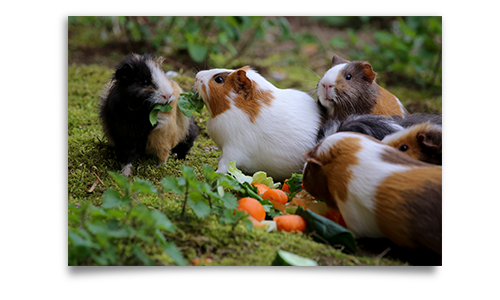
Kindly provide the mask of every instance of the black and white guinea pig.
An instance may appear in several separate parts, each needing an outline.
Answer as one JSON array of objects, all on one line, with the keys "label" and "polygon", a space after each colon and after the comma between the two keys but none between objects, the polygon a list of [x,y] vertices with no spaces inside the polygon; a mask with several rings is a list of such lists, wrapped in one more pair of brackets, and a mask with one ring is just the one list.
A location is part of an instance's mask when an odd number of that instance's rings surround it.
[{"label": "black and white guinea pig", "polygon": [[329,117],[335,119],[342,120],[346,119],[348,115],[357,114],[396,115],[403,116],[407,115],[407,111],[397,97],[378,85],[375,81],[376,73],[372,70],[372,66],[367,62],[361,61],[356,61],[350,62],[336,55],[334,55],[329,69],[318,82],[316,91],[319,102],[319,104]]},{"label": "black and white guinea pig", "polygon": [[[129,176],[132,162],[139,156],[145,153],[152,153],[158,155],[160,165],[166,162],[171,149],[178,151],[178,157],[184,158],[193,144],[195,139],[199,132],[194,120],[186,117],[177,107],[178,98],[182,90],[176,82],[167,77],[161,66],[164,58],[148,55],[130,54],[117,65],[116,71],[100,96],[100,110],[99,114],[104,133],[111,145],[114,145],[118,160],[121,165],[123,174]],[[157,104],[171,103],[173,110],[166,112],[159,112],[156,126],[150,124],[149,115],[153,107]],[[175,145],[180,145],[177,149]]]},{"label": "black and white guinea pig", "polygon": [[442,255],[442,166],[431,165],[409,157],[389,146],[367,135],[350,132],[340,132],[329,136],[320,143],[304,154],[307,162],[303,174],[303,186],[314,197],[325,201],[327,205],[341,213],[349,230],[353,232],[356,238],[379,238],[386,237],[399,246],[406,248],[427,251]]},{"label": "black and white guinea pig", "polygon": [[393,118],[382,115],[376,115],[366,114],[360,115],[356,114],[347,116],[344,120],[341,121],[337,119],[327,119],[320,129],[318,136],[317,142],[319,142],[326,137],[337,132],[346,132],[346,131],[362,133],[373,137],[378,140],[382,140],[386,136],[401,130],[404,128]]},{"label": "black and white guinea pig", "polygon": [[430,122],[426,122],[407,127],[405,129],[386,136],[382,141],[384,143],[394,148],[415,159],[425,162],[438,165],[442,165],[442,126]]},{"label": "black and white guinea pig", "polygon": [[245,173],[250,174],[259,171],[264,171],[276,180],[281,181],[288,178],[294,173],[301,173],[305,162],[301,154],[315,145],[318,131],[322,122],[321,113],[316,101],[304,92],[292,89],[280,89],[276,87],[255,71],[247,66],[236,70],[226,69],[214,69],[197,72],[194,88],[202,98],[205,103],[210,114],[210,118],[207,122],[207,132],[222,151],[219,161],[217,172],[226,173],[229,161],[236,161],[236,166]]}]

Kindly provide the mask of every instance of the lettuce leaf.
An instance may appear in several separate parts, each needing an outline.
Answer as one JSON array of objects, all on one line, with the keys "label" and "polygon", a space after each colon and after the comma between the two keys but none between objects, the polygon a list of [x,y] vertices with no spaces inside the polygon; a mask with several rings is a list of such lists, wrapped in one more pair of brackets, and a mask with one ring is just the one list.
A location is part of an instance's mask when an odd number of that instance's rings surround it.
[{"label": "lettuce leaf", "polygon": [[237,180],[241,183],[246,182],[247,182],[251,184],[253,180],[253,178],[244,174],[243,172],[236,167],[236,161],[230,161],[229,164],[228,172]]},{"label": "lettuce leaf", "polygon": [[252,181],[251,183],[260,183],[265,185],[272,189],[278,188],[277,187],[281,184],[277,183],[274,183],[272,177],[267,177],[267,176],[266,172],[260,171],[253,174]]},{"label": "lettuce leaf", "polygon": [[149,119],[151,124],[154,126],[156,125],[157,121],[157,116],[160,111],[162,112],[166,112],[171,110],[174,108],[168,103],[164,103],[166,104],[156,104],[151,111],[149,115]]},{"label": "lettuce leaf", "polygon": [[185,93],[181,93],[179,99],[178,103],[178,107],[185,116],[190,117],[192,116],[193,112],[201,113],[201,111],[204,107],[204,103],[197,92],[190,90],[190,91]]}]

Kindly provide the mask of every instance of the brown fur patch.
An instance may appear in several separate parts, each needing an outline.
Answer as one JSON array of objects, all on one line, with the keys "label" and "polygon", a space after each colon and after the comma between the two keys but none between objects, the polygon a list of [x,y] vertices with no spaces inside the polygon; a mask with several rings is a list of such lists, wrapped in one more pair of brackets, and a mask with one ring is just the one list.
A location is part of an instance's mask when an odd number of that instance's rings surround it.
[{"label": "brown fur patch", "polygon": [[237,70],[227,77],[227,83],[232,85],[233,91],[237,93],[237,97],[233,100],[236,106],[237,107],[245,112],[249,117],[252,124],[257,117],[263,105],[269,106],[274,98],[274,97],[271,91],[263,90],[259,88],[256,83],[251,81],[246,75],[246,73],[243,68]]},{"label": "brown fur patch", "polygon": [[[230,108],[230,101],[226,97],[232,89],[231,85],[226,84],[228,76],[231,72],[225,72],[216,74],[209,80],[208,85],[208,89],[209,93],[207,94],[205,85],[202,86],[202,90],[205,94],[207,98],[205,102],[210,109],[211,117],[214,118],[220,114],[221,114]],[[219,76],[225,80],[222,84],[219,84],[214,81],[214,79]]]},{"label": "brown fur patch", "polygon": [[170,102],[173,109],[167,112],[158,112],[158,120],[167,119],[166,124],[159,125],[149,134],[145,152],[158,155],[159,163],[165,163],[168,159],[170,150],[187,136],[189,125],[189,119],[177,107],[179,97],[182,90],[176,82],[170,80],[171,83],[174,90],[173,94],[176,99]]},{"label": "brown fur patch", "polygon": [[433,164],[441,165],[442,161],[442,131],[434,125],[430,123],[421,123],[405,129],[406,133],[396,140],[388,140],[386,144],[398,150],[405,144],[409,149],[401,152],[414,159]]},{"label": "brown fur patch", "polygon": [[411,248],[425,248],[441,254],[442,228],[442,167],[429,166],[417,168],[402,172],[397,172],[385,179],[380,185],[375,196],[375,213],[378,226],[384,235],[399,246]]},{"label": "brown fur patch", "polygon": [[424,166],[428,165],[428,164],[417,159],[404,154],[404,153],[393,148],[384,148],[384,151],[381,156],[382,160],[389,163],[396,164],[414,166]]},{"label": "brown fur patch", "polygon": [[397,115],[401,116],[408,113],[405,109],[403,112],[402,107],[398,101],[395,96],[385,89],[377,85],[379,89],[378,96],[376,100],[376,104],[371,111],[370,114],[385,115]]},{"label": "brown fur patch", "polygon": [[[334,209],[338,209],[337,204],[333,205],[332,201],[347,201],[348,189],[348,185],[352,175],[349,169],[351,165],[355,165],[359,163],[356,154],[361,148],[360,139],[356,137],[347,137],[337,142],[325,155],[319,152],[307,154],[311,156],[322,163],[321,169],[320,173],[317,168],[311,168],[307,175],[304,173],[304,181],[308,181],[309,188],[304,184],[305,189],[314,196],[317,191],[320,199],[323,200]],[[328,188],[328,193],[324,187],[325,183]],[[324,177],[328,180],[326,184]]]}]

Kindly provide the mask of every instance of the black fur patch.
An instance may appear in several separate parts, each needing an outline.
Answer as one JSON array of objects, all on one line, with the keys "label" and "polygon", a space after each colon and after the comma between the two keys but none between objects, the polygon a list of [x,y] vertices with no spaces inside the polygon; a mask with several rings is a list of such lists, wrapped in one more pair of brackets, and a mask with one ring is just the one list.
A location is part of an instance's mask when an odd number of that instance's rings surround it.
[{"label": "black fur patch", "polygon": [[345,132],[347,131],[365,134],[371,136],[376,139],[381,140],[387,135],[391,134],[400,130],[402,128],[391,118],[379,115],[363,114],[365,115],[350,115],[343,121],[328,119],[318,133],[317,141],[318,143],[326,137],[337,132]]}]

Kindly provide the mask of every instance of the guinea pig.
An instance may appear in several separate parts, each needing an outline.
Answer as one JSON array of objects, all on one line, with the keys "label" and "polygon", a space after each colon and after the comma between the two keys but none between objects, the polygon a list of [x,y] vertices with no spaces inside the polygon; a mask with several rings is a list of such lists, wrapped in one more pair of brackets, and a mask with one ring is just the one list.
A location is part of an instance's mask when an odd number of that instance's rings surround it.
[{"label": "guinea pig", "polygon": [[353,232],[356,238],[387,238],[400,247],[442,255],[442,167],[425,163],[407,156],[393,148],[369,136],[351,132],[340,132],[329,136],[304,154],[307,162],[303,174],[303,187],[314,197],[325,201],[327,205],[341,213],[349,230]]},{"label": "guinea pig", "polygon": [[373,137],[378,140],[382,140],[386,136],[403,129],[403,127],[397,123],[396,119],[381,115],[373,115],[369,114],[359,115],[349,115],[345,120],[341,121],[334,119],[327,119],[319,130],[317,142],[319,142],[326,137],[337,132],[343,132],[348,131],[362,133]]},{"label": "guinea pig", "polygon": [[236,166],[246,174],[252,174],[258,171],[264,171],[276,180],[281,181],[289,177],[294,173],[301,173],[305,161],[301,154],[315,145],[318,132],[322,119],[319,108],[315,100],[304,92],[292,89],[280,89],[276,87],[255,71],[247,66],[236,70],[226,69],[214,69],[197,72],[194,88],[202,98],[210,114],[210,118],[207,122],[207,132],[222,151],[219,161],[217,172],[226,174],[229,162],[236,161]]},{"label": "guinea pig", "polygon": [[404,116],[408,113],[398,98],[385,89],[381,87],[375,82],[376,74],[368,62],[360,61],[356,61],[350,62],[336,55],[334,55],[329,69],[318,82],[316,91],[319,102],[318,103],[330,118],[337,119],[341,121],[345,119],[352,114],[368,114],[385,115],[389,116],[394,115]]},{"label": "guinea pig", "polygon": [[386,136],[382,141],[384,143],[415,159],[425,162],[438,165],[442,165],[442,126],[434,124],[430,122],[425,122],[408,127],[403,130]]},{"label": "guinea pig", "polygon": [[[121,173],[129,177],[132,162],[139,156],[146,153],[157,154],[160,164],[164,164],[167,160],[170,150],[177,145],[182,145],[177,148],[178,156],[184,158],[191,147],[198,133],[197,126],[192,119],[187,118],[177,107],[178,98],[182,90],[176,82],[167,77],[161,66],[164,58],[149,55],[131,54],[122,60],[116,67],[116,71],[100,96],[100,108],[99,115],[104,133],[110,144],[114,146],[117,156],[122,168]],[[158,113],[156,126],[151,125],[149,115],[153,107],[159,103],[163,104],[168,103],[174,108],[170,111]]]}]

